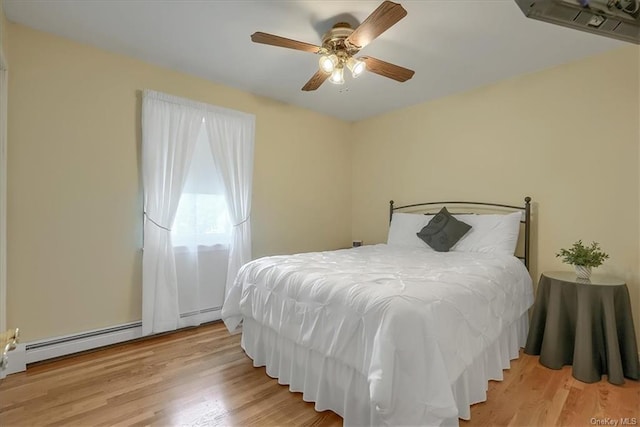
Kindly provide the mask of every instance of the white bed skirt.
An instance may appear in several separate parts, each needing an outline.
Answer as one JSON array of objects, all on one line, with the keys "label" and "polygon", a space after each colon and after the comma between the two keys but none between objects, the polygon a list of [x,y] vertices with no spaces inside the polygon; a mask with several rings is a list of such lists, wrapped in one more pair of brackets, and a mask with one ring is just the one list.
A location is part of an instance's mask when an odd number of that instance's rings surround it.
[{"label": "white bed skirt", "polygon": [[[344,419],[344,426],[384,425],[378,416],[374,403],[370,402],[369,386],[366,376],[341,362],[299,345],[275,333],[272,329],[263,326],[245,317],[241,345],[256,367],[265,366],[268,375],[278,379],[279,384],[288,385],[291,392],[302,392],[304,401],[315,402],[316,411],[332,410]],[[518,358],[519,348],[524,346],[528,330],[529,319],[526,311],[519,319],[506,328],[496,341],[462,373],[460,377],[451,384],[452,390],[458,409],[458,417],[464,419],[470,419],[470,406],[475,403],[485,401],[489,380],[503,380],[503,370],[510,368],[510,360]],[[441,420],[439,425],[445,426],[458,425],[458,418]]]}]

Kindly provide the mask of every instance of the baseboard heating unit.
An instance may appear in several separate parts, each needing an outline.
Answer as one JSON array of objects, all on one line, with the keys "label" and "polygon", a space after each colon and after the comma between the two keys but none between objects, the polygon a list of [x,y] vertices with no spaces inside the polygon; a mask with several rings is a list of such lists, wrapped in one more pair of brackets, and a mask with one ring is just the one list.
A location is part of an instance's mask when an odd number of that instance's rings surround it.
[{"label": "baseboard heating unit", "polygon": [[[137,339],[142,337],[142,321],[137,321],[109,327],[97,329],[74,334],[19,344],[12,353],[8,366],[3,373],[7,375],[18,372],[25,371],[28,364],[42,361],[120,343]],[[220,319],[221,307],[215,307],[194,312],[186,313],[179,316],[183,319],[196,315],[200,315],[202,324]]]}]

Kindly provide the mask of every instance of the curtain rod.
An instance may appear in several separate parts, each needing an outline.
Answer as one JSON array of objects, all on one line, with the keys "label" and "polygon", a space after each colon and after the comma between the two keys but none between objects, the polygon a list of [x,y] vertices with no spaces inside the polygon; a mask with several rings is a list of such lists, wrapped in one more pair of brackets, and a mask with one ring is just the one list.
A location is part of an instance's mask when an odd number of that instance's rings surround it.
[{"label": "curtain rod", "polygon": [[211,112],[225,114],[238,117],[251,119],[255,120],[255,115],[253,114],[217,106],[198,101],[193,100],[151,90],[145,89],[143,91],[143,98],[155,99],[161,101],[183,106]]}]

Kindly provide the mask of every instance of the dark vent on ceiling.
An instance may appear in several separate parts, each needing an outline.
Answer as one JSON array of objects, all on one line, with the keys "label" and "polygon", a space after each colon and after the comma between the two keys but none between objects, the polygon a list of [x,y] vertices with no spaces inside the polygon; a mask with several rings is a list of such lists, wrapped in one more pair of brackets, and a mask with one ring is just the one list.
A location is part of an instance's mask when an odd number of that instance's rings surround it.
[{"label": "dark vent on ceiling", "polygon": [[582,25],[588,25],[589,21],[593,18],[594,14],[589,11],[584,11],[586,12],[580,12],[576,17],[574,20],[575,23]]},{"label": "dark vent on ceiling", "polygon": [[601,26],[600,28],[604,31],[616,31],[616,30],[620,24],[621,24],[619,20],[611,19],[607,19]]},{"label": "dark vent on ceiling", "polygon": [[615,29],[615,33],[626,37],[635,39],[637,44],[640,39],[640,27],[621,22],[619,26]]},{"label": "dark vent on ceiling", "polygon": [[[583,7],[578,0],[515,0],[518,5],[527,17],[538,20],[628,42],[640,44],[640,4],[632,1],[640,2],[640,0],[626,0],[622,4],[622,8],[611,7],[611,3],[606,0],[588,0],[589,7]],[[631,13],[634,3],[637,10]]]},{"label": "dark vent on ceiling", "polygon": [[574,21],[582,13],[578,10],[566,7],[552,5],[552,9],[551,7],[549,12],[554,14],[559,19],[570,21]]}]

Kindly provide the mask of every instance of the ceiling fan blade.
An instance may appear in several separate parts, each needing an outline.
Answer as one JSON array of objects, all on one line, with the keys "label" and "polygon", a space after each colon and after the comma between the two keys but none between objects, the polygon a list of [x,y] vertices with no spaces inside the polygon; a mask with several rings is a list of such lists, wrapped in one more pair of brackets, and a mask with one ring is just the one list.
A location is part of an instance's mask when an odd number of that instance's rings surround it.
[{"label": "ceiling fan blade", "polygon": [[366,63],[366,67],[368,71],[393,79],[400,82],[404,82],[412,78],[415,72],[414,71],[397,65],[380,60],[372,57],[365,56],[357,59],[364,61]]},{"label": "ceiling fan blade", "polygon": [[389,1],[385,1],[373,12],[354,30],[352,34],[347,37],[346,42],[361,49],[367,45],[373,40],[399,21],[407,15],[407,11],[399,4]]},{"label": "ceiling fan blade", "polygon": [[329,73],[325,73],[319,70],[315,73],[307,83],[303,86],[302,91],[312,91],[318,89],[330,75]]},{"label": "ceiling fan blade", "polygon": [[320,51],[321,47],[312,44],[294,40],[270,34],[262,32],[256,32],[250,36],[253,42],[281,47],[309,52],[314,54]]}]

